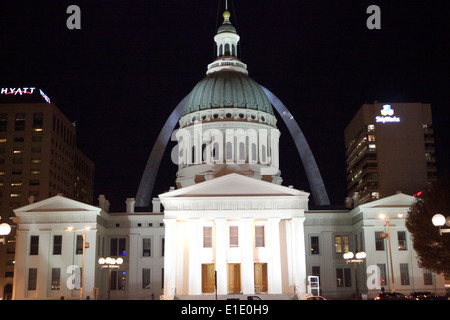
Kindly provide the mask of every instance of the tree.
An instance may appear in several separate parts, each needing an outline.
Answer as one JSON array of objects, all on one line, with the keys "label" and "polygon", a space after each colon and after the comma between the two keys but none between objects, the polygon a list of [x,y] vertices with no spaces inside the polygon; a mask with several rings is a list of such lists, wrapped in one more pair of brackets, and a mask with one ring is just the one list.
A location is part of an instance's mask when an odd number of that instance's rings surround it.
[{"label": "tree", "polygon": [[446,216],[450,215],[450,180],[447,178],[443,178],[429,185],[424,189],[410,209],[406,221],[406,226],[412,237],[413,247],[418,254],[419,266],[430,270],[438,274],[446,273],[450,275],[450,233],[444,233],[440,235],[438,227],[434,226],[431,220],[435,214],[440,213]]}]

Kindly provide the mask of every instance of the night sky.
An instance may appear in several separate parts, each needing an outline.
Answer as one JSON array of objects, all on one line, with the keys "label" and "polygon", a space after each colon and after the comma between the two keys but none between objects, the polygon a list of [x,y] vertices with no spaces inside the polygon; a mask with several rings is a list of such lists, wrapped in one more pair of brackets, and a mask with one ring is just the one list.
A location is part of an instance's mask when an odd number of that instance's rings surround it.
[{"label": "night sky", "polygon": [[[96,164],[94,204],[101,193],[111,201],[111,211],[124,211],[126,197],[135,197],[142,174],[154,143],[165,121],[175,107],[205,75],[207,65],[215,58],[214,36],[223,19],[224,1],[213,0],[37,1],[1,1],[0,9],[0,87],[18,87],[35,86],[41,88],[71,121],[76,121],[78,147]],[[450,58],[450,1],[437,1],[291,0],[229,0],[231,19],[241,38],[238,56],[248,65],[249,75],[280,98],[297,120],[315,156],[332,204],[343,205],[346,193],[344,128],[363,103],[382,102],[415,102],[432,103],[438,173],[443,174],[449,169],[449,146]],[[309,185],[293,141],[280,117],[280,167],[285,184],[309,191]],[[176,145],[172,141],[168,146],[157,179],[153,197],[174,185],[177,168],[170,160],[170,151]],[[81,8],[81,30],[70,30],[66,27],[67,7],[73,3]],[[381,30],[370,30],[366,27],[367,7],[374,4],[381,8]]]}]

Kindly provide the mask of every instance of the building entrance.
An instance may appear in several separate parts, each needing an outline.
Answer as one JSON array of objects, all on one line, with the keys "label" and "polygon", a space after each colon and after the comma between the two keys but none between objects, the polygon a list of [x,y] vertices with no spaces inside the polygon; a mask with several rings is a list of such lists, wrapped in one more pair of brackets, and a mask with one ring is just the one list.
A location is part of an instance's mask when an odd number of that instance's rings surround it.
[{"label": "building entrance", "polygon": [[213,264],[202,264],[202,293],[214,293],[215,289],[215,265]]},{"label": "building entrance", "polygon": [[268,291],[267,280],[267,263],[255,263],[254,266],[254,275],[255,289],[255,293],[265,293]]},{"label": "building entrance", "polygon": [[241,291],[241,275],[240,264],[228,264],[228,293],[240,293]]}]

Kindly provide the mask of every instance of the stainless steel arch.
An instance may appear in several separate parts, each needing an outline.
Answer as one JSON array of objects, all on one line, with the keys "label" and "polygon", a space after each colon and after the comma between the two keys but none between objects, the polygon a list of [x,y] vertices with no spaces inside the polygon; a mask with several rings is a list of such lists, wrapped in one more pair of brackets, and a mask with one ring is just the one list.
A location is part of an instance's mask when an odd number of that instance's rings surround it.
[{"label": "stainless steel arch", "polygon": [[284,104],[270,91],[266,87],[261,86],[272,104],[280,115],[287,127],[295,143],[303,164],[311,190],[315,204],[318,205],[330,205],[329,198],[322,178],[316,162],[311,150],[302,131],[294,118]]},{"label": "stainless steel arch", "polygon": [[[314,201],[316,205],[328,205],[330,204],[327,192],[313,154],[299,126],[285,105],[269,90],[261,86],[272,104],[280,115],[287,127],[295,143],[305,169],[308,181],[310,186]],[[142,176],[136,198],[135,207],[149,207],[155,181],[160,164],[162,158],[168,142],[175,127],[182,114],[188,95],[178,104],[165,123],[154,145]]]}]

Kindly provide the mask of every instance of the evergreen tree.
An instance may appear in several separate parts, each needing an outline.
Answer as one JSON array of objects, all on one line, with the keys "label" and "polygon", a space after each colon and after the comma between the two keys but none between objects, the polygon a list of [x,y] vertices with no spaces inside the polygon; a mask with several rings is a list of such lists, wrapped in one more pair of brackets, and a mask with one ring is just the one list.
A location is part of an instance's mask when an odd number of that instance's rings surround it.
[{"label": "evergreen tree", "polygon": [[418,254],[419,266],[430,270],[438,274],[446,273],[450,275],[450,233],[444,233],[440,236],[439,228],[432,224],[432,217],[438,213],[448,216],[450,215],[450,180],[445,178],[434,182],[425,188],[410,209],[406,221],[406,226],[411,234],[414,249]]}]

